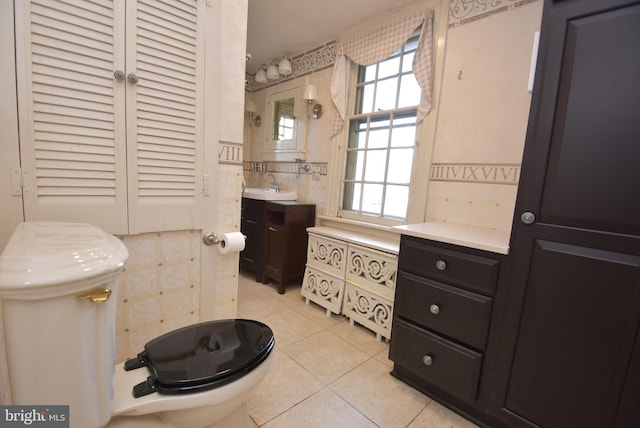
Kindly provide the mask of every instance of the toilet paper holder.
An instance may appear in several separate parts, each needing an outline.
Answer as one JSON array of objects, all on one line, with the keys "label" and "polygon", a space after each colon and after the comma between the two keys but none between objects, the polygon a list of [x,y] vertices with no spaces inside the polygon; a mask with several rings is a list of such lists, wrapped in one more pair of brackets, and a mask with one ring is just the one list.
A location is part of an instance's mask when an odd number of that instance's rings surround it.
[{"label": "toilet paper holder", "polygon": [[[216,233],[212,232],[205,232],[204,234],[203,232],[202,240],[204,244],[208,246],[217,245],[221,243],[223,239],[220,239]],[[246,240],[247,236],[243,234],[244,239]]]}]

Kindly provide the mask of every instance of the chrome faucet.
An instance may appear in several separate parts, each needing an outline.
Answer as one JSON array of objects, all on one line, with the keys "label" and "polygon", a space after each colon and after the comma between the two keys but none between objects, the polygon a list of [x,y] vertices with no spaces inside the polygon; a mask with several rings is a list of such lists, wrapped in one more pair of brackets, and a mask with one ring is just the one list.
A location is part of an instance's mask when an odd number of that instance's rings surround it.
[{"label": "chrome faucet", "polygon": [[272,182],[270,184],[270,190],[272,191],[279,192],[280,190],[279,185],[276,181],[274,175],[270,173],[269,173],[265,175],[264,180],[266,182],[269,176],[272,178]]}]

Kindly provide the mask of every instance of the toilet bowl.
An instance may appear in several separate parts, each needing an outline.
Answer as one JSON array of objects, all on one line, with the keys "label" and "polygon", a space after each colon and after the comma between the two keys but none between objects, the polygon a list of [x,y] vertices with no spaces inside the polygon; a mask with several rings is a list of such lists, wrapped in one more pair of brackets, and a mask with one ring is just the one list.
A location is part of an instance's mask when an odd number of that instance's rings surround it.
[{"label": "toilet bowl", "polygon": [[0,289],[9,373],[13,405],[69,405],[69,421],[72,428],[176,427],[201,428],[250,426],[246,402],[258,384],[264,379],[273,360],[274,338],[270,328],[258,321],[239,319],[209,321],[175,330],[148,342],[138,355],[123,364],[115,365],[115,310],[118,288],[118,277],[129,254],[121,241],[93,226],[85,224],[49,222],[26,222],[18,226],[0,257]]}]

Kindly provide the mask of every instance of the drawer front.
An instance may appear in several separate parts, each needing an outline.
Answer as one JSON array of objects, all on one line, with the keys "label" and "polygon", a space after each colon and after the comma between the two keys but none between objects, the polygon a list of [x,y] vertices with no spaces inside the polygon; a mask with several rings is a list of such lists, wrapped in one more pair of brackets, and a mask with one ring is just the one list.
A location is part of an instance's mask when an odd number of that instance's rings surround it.
[{"label": "drawer front", "polygon": [[460,346],[427,331],[417,328],[397,318],[393,322],[392,337],[390,347],[390,358],[394,363],[416,375],[419,383],[431,384],[460,398],[470,402],[474,401],[477,395],[483,355]]},{"label": "drawer front", "polygon": [[307,266],[305,272],[301,289],[301,295],[306,298],[336,314],[340,314],[342,307],[345,285],[344,280]]},{"label": "drawer front", "polygon": [[337,277],[344,277],[347,253],[347,243],[316,235],[310,233],[307,251],[307,263]]},{"label": "drawer front", "polygon": [[480,350],[484,349],[486,342],[492,307],[492,299],[478,294],[402,272],[398,279],[395,307],[396,316],[402,317]]},{"label": "drawer front", "polygon": [[358,245],[349,244],[348,249],[348,255],[346,273],[346,278],[347,282],[376,294],[388,300],[393,300],[395,291],[395,286],[397,271],[397,257],[389,254],[358,246]]},{"label": "drawer front", "polygon": [[390,338],[393,313],[393,302],[354,285],[347,283],[345,286],[345,293],[342,313],[349,318],[373,331],[377,334],[388,339]]},{"label": "drawer front", "polygon": [[425,243],[403,237],[400,250],[400,269],[413,274],[426,277],[474,291],[490,295],[494,295],[499,269],[499,260],[473,255],[432,246]]}]

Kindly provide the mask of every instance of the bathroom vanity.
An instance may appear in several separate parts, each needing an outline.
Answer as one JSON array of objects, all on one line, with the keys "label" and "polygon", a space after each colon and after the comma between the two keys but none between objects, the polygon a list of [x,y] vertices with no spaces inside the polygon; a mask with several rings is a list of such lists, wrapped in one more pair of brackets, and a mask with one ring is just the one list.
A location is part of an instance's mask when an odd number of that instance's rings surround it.
[{"label": "bathroom vanity", "polygon": [[256,281],[263,282],[274,280],[278,285],[278,293],[284,294],[286,285],[294,280],[302,278],[304,273],[307,241],[306,229],[313,226],[315,221],[315,204],[284,200],[276,201],[243,197],[241,209],[241,232],[247,236],[245,248],[240,254],[240,267],[253,271],[255,275]]},{"label": "bathroom vanity", "polygon": [[393,375],[438,400],[453,406],[462,413],[471,413],[477,400],[495,295],[501,264],[508,249],[509,232],[449,224],[427,223],[392,228],[401,234],[392,334],[389,357],[394,363]]}]

